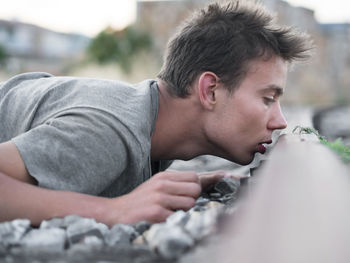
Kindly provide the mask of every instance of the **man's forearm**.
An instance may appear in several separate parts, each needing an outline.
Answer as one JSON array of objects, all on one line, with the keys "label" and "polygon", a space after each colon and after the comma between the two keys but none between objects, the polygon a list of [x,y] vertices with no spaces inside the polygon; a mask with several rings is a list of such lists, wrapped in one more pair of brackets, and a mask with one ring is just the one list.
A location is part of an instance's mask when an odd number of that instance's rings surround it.
[{"label": "man's forearm", "polygon": [[106,215],[107,208],[106,207],[108,200],[107,198],[97,197],[73,192],[52,190],[42,188],[19,181],[4,174],[0,173],[0,221],[12,220],[18,218],[26,218],[30,219],[33,225],[39,225],[43,220],[55,217],[63,217],[70,214],[77,214],[81,216],[94,218],[98,221],[108,224],[112,222],[107,222]]},{"label": "man's forearm", "polygon": [[77,214],[84,217],[94,218],[98,221],[111,226],[118,223],[131,224],[141,221],[147,221],[150,223],[162,222],[171,214],[177,210],[187,210],[194,206],[196,199],[200,196],[201,190],[201,183],[207,184],[219,180],[223,175],[211,174],[216,178],[212,179],[208,177],[204,180],[200,180],[197,173],[193,172],[185,172],[165,171],[155,175],[149,180],[140,185],[131,192],[125,195],[114,198],[109,198],[97,197],[73,192],[52,190],[41,188],[10,177],[4,174],[0,173],[0,221],[11,220],[17,218],[26,218],[30,219],[33,225],[39,225],[41,221],[55,217],[63,217],[70,214]]}]

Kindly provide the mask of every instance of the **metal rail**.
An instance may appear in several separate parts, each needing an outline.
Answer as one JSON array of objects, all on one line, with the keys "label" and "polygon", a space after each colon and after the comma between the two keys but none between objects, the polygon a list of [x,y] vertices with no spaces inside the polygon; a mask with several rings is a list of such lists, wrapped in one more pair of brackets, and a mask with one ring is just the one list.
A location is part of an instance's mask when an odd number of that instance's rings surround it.
[{"label": "metal rail", "polygon": [[320,263],[346,263],[350,262],[350,172],[347,166],[340,160],[336,154],[318,142],[305,135],[284,135],[280,139],[267,160],[256,172],[249,187],[244,190],[239,208],[229,220],[223,235],[219,238],[214,246],[208,247],[200,253],[194,253],[193,262],[215,262],[215,258],[220,263],[236,262],[241,263]]}]

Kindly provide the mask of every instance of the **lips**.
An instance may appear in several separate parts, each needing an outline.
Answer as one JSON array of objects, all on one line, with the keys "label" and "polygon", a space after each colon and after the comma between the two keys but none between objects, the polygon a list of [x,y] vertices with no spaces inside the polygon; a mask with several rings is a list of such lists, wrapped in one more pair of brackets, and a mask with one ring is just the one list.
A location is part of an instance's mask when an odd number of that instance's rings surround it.
[{"label": "lips", "polygon": [[258,144],[258,152],[262,154],[264,154],[266,151],[266,147],[262,144]]},{"label": "lips", "polygon": [[266,151],[266,144],[271,144],[272,142],[272,140],[268,140],[270,141],[263,142],[258,144],[257,151],[262,154],[264,154]]}]

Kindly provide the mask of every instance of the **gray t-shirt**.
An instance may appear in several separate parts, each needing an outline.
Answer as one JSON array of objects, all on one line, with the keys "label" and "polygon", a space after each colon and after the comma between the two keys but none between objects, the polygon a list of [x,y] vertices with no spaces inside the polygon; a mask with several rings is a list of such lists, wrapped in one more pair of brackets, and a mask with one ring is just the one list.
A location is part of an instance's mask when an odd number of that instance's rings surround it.
[{"label": "gray t-shirt", "polygon": [[127,193],[152,176],[150,160],[151,138],[158,111],[158,89],[155,80],[147,80],[135,85],[109,80],[68,77],[55,77],[47,73],[26,73],[14,77],[0,86],[0,143],[11,140],[15,143],[30,175],[34,177],[43,188],[67,190],[95,195],[113,197]]}]

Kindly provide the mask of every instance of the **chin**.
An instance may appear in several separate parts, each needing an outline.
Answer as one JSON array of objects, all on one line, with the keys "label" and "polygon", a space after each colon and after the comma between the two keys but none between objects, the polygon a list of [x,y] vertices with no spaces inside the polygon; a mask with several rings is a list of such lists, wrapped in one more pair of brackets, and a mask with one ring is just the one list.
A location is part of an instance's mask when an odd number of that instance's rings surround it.
[{"label": "chin", "polygon": [[248,156],[245,158],[225,158],[230,161],[231,161],[240,165],[247,165],[251,163],[254,159],[254,156]]},{"label": "chin", "polygon": [[252,158],[248,160],[242,160],[244,161],[235,162],[237,163],[244,166],[245,165],[249,165],[253,160],[253,158]]}]

